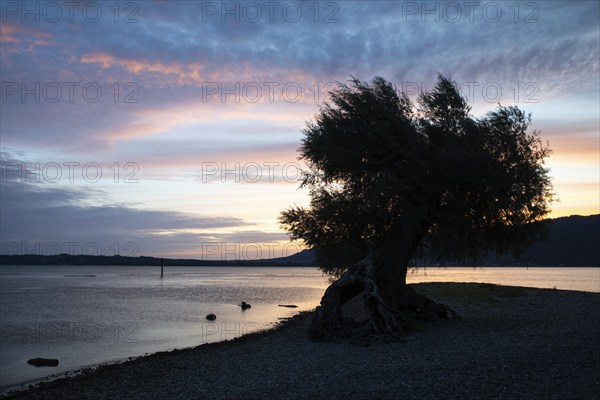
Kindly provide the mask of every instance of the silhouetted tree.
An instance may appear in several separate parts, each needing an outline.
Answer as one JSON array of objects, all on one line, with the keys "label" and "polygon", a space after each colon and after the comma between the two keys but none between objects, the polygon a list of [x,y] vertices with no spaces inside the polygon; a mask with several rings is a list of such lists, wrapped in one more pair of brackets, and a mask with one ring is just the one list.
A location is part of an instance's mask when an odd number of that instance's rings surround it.
[{"label": "silhouetted tree", "polygon": [[331,101],[321,108],[314,122],[308,122],[299,151],[309,170],[304,173],[302,186],[310,189],[311,200],[309,208],[295,207],[281,212],[280,222],[293,240],[298,239],[317,250],[317,261],[322,269],[338,278],[326,291],[313,319],[310,332],[314,338],[329,339],[348,333],[341,306],[350,299],[361,293],[370,319],[365,327],[370,333],[402,335],[419,319],[443,318],[457,316],[449,308],[415,292],[405,281],[410,261],[421,252],[437,260],[452,258],[474,260],[489,251],[518,253],[541,234],[541,218],[548,213],[552,187],[544,161],[551,151],[541,143],[536,132],[527,133],[530,117],[516,107],[500,107],[477,120],[469,116],[470,108],[451,81],[440,75],[436,87],[420,96],[417,107],[384,78],[377,77],[369,84],[352,77],[351,85],[342,85],[330,93]]}]

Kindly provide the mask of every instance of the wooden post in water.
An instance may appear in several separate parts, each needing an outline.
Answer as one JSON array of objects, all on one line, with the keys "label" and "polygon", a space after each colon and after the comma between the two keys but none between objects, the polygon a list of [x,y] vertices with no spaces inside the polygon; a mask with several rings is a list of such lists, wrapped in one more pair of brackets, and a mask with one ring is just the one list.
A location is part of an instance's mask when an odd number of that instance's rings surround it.
[{"label": "wooden post in water", "polygon": [[160,258],[161,268],[161,279],[163,278],[163,274],[164,262],[164,258]]}]

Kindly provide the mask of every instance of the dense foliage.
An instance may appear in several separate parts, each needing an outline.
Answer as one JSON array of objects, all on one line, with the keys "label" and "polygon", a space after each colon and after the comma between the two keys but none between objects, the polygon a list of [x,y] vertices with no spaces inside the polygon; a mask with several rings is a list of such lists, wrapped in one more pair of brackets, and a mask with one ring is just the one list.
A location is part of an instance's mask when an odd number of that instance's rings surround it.
[{"label": "dense foliage", "polygon": [[435,89],[420,95],[417,106],[389,82],[379,76],[368,84],[353,78],[350,85],[342,85],[331,93],[331,101],[321,108],[314,121],[308,123],[299,153],[309,168],[304,174],[302,186],[310,188],[310,207],[293,207],[281,213],[280,222],[293,240],[300,239],[308,246],[317,249],[317,261],[325,271],[337,275],[365,256],[383,237],[401,235],[400,225],[416,231],[418,245],[415,252],[437,260],[448,258],[473,260],[489,251],[517,253],[539,236],[542,229],[539,223],[548,212],[553,189],[544,160],[551,151],[541,143],[537,132],[527,133],[532,118],[515,106],[499,107],[479,118],[470,116],[470,107],[451,81],[440,75]]}]

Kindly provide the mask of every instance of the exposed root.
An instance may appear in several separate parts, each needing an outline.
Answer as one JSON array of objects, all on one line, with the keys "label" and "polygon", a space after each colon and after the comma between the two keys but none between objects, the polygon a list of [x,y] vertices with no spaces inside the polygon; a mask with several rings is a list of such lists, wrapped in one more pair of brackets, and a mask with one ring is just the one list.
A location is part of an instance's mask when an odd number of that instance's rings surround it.
[{"label": "exposed root", "polygon": [[[350,269],[327,289],[321,301],[321,306],[317,307],[309,331],[310,336],[314,339],[328,341],[343,337],[382,337],[396,340],[403,337],[409,332],[415,330],[418,321],[427,321],[452,318],[458,318],[457,314],[446,305],[437,303],[425,296],[416,293],[411,287],[404,285],[396,295],[397,305],[392,306],[382,290],[375,282],[371,259],[367,258]],[[344,317],[342,310],[343,303],[362,293],[368,318],[365,324]]]},{"label": "exposed root", "polygon": [[342,308],[343,304],[358,294],[363,290],[365,271],[366,265],[358,263],[328,287],[321,301],[321,306],[317,307],[309,331],[310,336],[315,339],[324,340],[333,340],[338,337],[346,336],[352,332],[353,328],[351,321],[345,319],[342,312]]},{"label": "exposed root", "polygon": [[401,337],[405,336],[408,331],[414,329],[414,323],[402,312],[391,307],[383,300],[378,291],[377,287],[373,281],[369,279],[365,283],[364,303],[370,317],[367,326],[367,330],[373,334],[389,336],[393,338]]}]

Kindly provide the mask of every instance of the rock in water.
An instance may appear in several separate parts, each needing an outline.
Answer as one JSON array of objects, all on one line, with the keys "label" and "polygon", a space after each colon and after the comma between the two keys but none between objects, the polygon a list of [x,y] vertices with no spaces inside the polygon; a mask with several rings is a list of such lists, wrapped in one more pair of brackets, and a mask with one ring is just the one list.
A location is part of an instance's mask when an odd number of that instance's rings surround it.
[{"label": "rock in water", "polygon": [[46,366],[50,366],[55,367],[53,366],[58,366],[60,360],[56,359],[36,358],[32,358],[34,359],[29,359],[27,362],[28,364],[33,365],[37,367]]},{"label": "rock in water", "polygon": [[208,314],[205,318],[210,321],[212,321],[216,320],[216,315],[212,313]]},{"label": "rock in water", "polygon": [[243,311],[244,310],[252,307],[251,306],[251,305],[242,301],[241,303],[241,307]]},{"label": "rock in water", "polygon": [[280,307],[295,308],[299,307],[297,305],[293,305],[287,304],[289,305],[277,305]]}]

